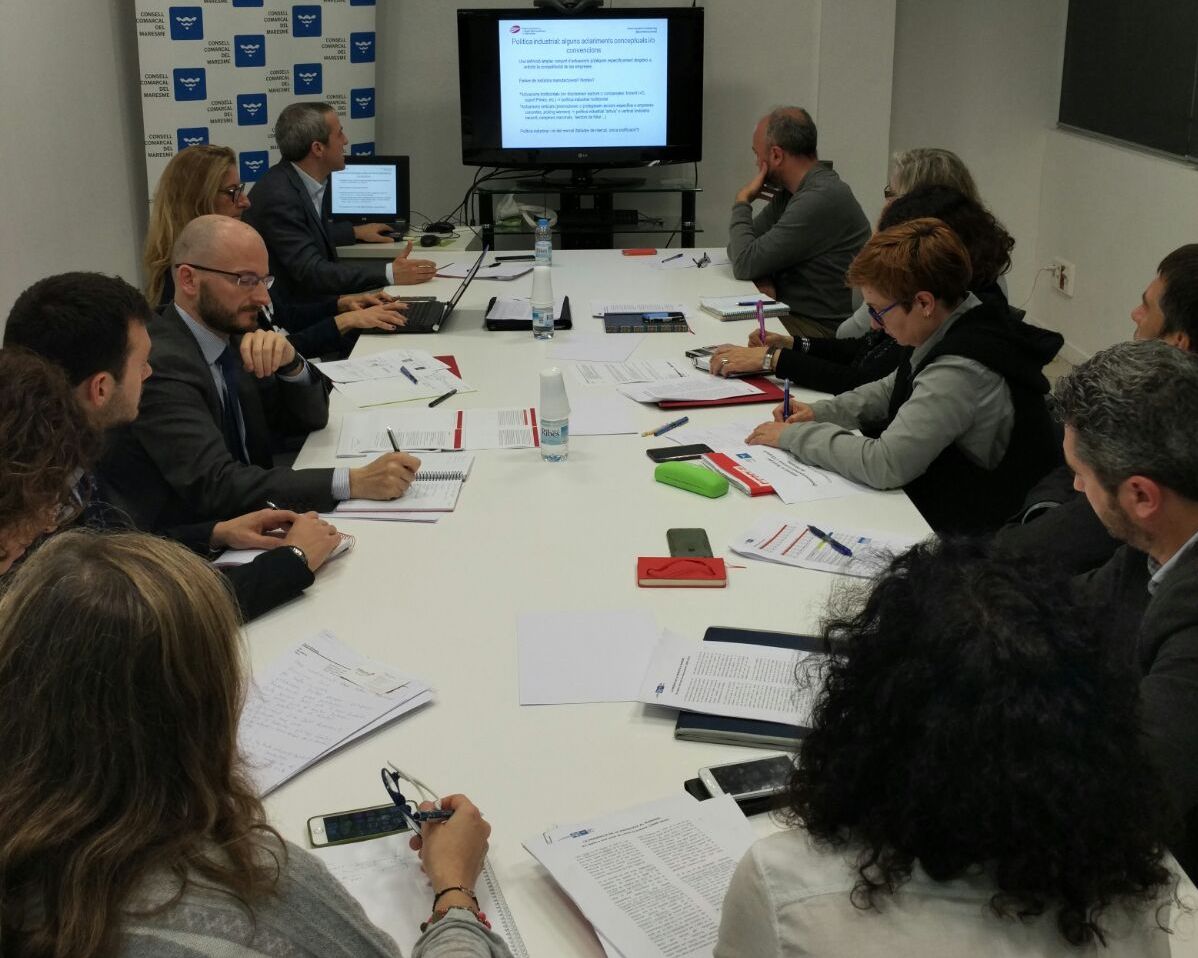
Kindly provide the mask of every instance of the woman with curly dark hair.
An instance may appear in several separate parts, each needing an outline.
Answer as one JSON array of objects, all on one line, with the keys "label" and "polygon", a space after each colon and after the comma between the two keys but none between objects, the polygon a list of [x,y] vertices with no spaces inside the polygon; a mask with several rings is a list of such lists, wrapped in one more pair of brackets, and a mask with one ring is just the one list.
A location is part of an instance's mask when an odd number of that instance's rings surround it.
[{"label": "woman with curly dark hair", "polygon": [[63,371],[26,350],[8,348],[0,351],[0,574],[5,573],[39,536],[70,520],[83,505],[74,498],[72,490],[81,472],[89,467],[98,449],[98,438],[76,402]]},{"label": "woman with curly dark hair", "polygon": [[952,540],[918,546],[894,562],[859,608],[825,623],[825,638],[844,654],[825,665],[811,732],[800,745],[790,793],[790,829],[758,842],[740,863],[726,897],[716,958],[794,955],[903,957],[1068,956],[1098,946],[1111,958],[1169,954],[1168,914],[1176,879],[1163,847],[1167,801],[1139,745],[1136,675],[1115,655],[1095,614],[1073,601],[1063,578],[976,541]]}]

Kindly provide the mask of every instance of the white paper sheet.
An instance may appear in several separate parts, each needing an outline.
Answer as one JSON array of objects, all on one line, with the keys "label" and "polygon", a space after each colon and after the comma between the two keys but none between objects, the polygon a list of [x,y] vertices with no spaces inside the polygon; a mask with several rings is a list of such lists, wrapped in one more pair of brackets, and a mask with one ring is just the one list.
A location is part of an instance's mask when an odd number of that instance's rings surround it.
[{"label": "white paper sheet", "polygon": [[365,357],[326,362],[312,361],[314,365],[333,383],[348,383],[379,379],[402,377],[402,366],[418,376],[423,372],[448,369],[447,365],[426,351],[414,350],[389,350]]},{"label": "white paper sheet", "polygon": [[681,303],[645,302],[624,303],[601,300],[591,300],[591,315],[595,318],[601,318],[606,313],[681,312],[689,316],[694,316],[694,307],[688,307]]},{"label": "white paper sheet", "polygon": [[760,388],[739,380],[730,380],[707,376],[692,376],[685,379],[661,383],[640,383],[617,386],[620,393],[639,402],[655,402],[667,400],[708,400],[752,395],[762,393]]},{"label": "white paper sheet", "polygon": [[[238,550],[228,549],[223,552],[212,561],[217,568],[227,568],[247,564],[266,552],[266,549],[242,549]],[[328,561],[339,557],[352,549],[356,541],[354,536],[342,533],[341,540],[325,560]]]},{"label": "white paper sheet", "polygon": [[556,335],[549,351],[549,356],[556,359],[575,360],[610,363],[623,363],[633,354],[645,337],[640,334],[627,334],[615,336],[604,333],[587,333],[575,331],[565,331]]},{"label": "white paper sheet", "polygon": [[325,513],[321,517],[331,522],[340,523],[346,520],[383,521],[392,521],[426,523],[437,523],[444,513],[434,512],[393,511],[383,512],[347,512]]},{"label": "white paper sheet", "polygon": [[[804,726],[810,726],[812,708],[818,689],[819,665],[826,657],[816,654],[786,649],[737,643],[693,641],[666,631],[654,649],[638,697],[646,703],[712,715]],[[796,677],[796,668],[808,664],[802,683]]]},{"label": "white paper sheet", "polygon": [[524,846],[546,868],[600,933],[623,955],[639,958],[710,958],[718,934],[720,907],[736,866],[754,840],[752,829],[730,796],[724,795],[701,803],[682,792],[676,796],[546,832],[525,841]]},{"label": "white paper sheet", "polygon": [[[366,841],[314,849],[313,853],[323,861],[333,875],[360,904],[370,920],[394,939],[404,955],[411,955],[420,933],[420,924],[428,918],[433,890],[421,866],[418,854],[408,847],[409,833],[404,832]],[[493,930],[506,940],[514,958],[528,958],[526,948],[512,917],[493,870],[488,862],[475,885],[480,908],[492,923]]]},{"label": "white paper sheet", "polygon": [[637,426],[635,414],[636,408],[619,395],[594,391],[574,390],[570,395],[570,408],[569,427],[571,436],[635,434],[641,431]]},{"label": "white paper sheet", "polygon": [[[475,276],[475,280],[486,279],[508,281],[527,274],[532,271],[534,263],[525,261],[497,263],[493,266],[485,264],[479,268]],[[468,273],[475,260],[457,261],[440,266],[437,271],[437,276],[442,277],[464,279]]]},{"label": "white paper sheet", "polygon": [[636,701],[659,632],[652,615],[637,611],[603,611],[599,612],[537,612],[520,614],[517,623],[520,705],[534,705],[591,702]]},{"label": "white paper sheet", "polygon": [[[532,316],[531,304],[529,298],[498,298],[486,314],[486,318],[501,320],[531,320]],[[564,296],[558,296],[554,302],[554,316],[555,320],[561,317],[564,309]]]},{"label": "white paper sheet", "polygon": [[454,390],[460,394],[473,392],[477,389],[446,369],[426,369],[415,374],[418,382],[413,383],[405,377],[377,378],[345,383],[336,383],[335,388],[360,408],[433,398]]},{"label": "white paper sheet", "polygon": [[534,430],[535,410],[528,408],[449,410],[422,408],[381,409],[345,414],[342,420],[337,449],[337,457],[358,457],[393,451],[386,429],[391,426],[401,450],[469,450],[499,448],[526,448],[537,444]]},{"label": "white paper sheet", "polygon": [[[682,380],[699,379],[688,362],[676,360],[646,360],[622,362],[578,362],[571,368],[574,378],[583,385],[612,385],[657,382],[673,382]],[[604,334],[604,338],[621,340],[628,337],[623,335],[614,337]],[[639,339],[638,334],[627,334]]]},{"label": "white paper sheet", "polygon": [[253,678],[243,711],[238,736],[250,776],[262,795],[267,794],[332,751],[431,699],[429,688],[421,681],[359,654],[325,631],[294,645]]},{"label": "white paper sheet", "polygon": [[841,554],[809,530],[807,523],[792,516],[774,515],[761,520],[747,532],[733,541],[729,548],[744,556],[803,568],[861,577],[871,577],[887,566],[892,558],[914,545],[918,540],[911,537],[879,534],[823,524],[817,527],[853,552],[852,557]]}]

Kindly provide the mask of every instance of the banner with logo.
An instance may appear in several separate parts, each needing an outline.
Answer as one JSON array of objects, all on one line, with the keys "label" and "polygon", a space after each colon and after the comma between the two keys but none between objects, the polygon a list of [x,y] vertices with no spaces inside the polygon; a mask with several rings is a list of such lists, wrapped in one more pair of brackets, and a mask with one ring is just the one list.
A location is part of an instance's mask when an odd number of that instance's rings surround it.
[{"label": "banner with logo", "polygon": [[373,154],[375,123],[375,0],[326,0],[322,2],[292,3],[275,0],[211,0],[185,5],[149,0],[135,0],[148,183],[151,197],[165,165],[180,148],[208,143],[231,147],[238,155],[241,181],[253,183],[279,156],[273,137],[274,120],[285,106],[299,100],[327,101],[338,113],[354,154]]}]

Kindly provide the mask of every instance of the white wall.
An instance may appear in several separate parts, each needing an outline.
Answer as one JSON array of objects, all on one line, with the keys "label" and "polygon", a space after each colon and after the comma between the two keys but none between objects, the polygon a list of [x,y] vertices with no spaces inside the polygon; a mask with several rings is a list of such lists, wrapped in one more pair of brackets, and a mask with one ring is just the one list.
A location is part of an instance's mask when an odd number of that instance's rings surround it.
[{"label": "white wall", "polygon": [[[892,151],[920,147],[945,147],[959,154],[973,173],[985,202],[1015,238],[1014,267],[1008,279],[1012,304],[1027,300],[1040,259],[1036,240],[1040,222],[1041,177],[1046,146],[1057,116],[1068,0],[903,0],[898,4],[890,143]],[[1046,324],[1047,318],[1032,313],[1028,318]]]},{"label": "white wall", "polygon": [[[710,0],[706,4],[704,144],[697,215],[704,231],[696,241],[701,245],[724,246],[732,195],[754,172],[750,143],[754,124],[771,106],[792,103],[811,108],[820,131],[821,149],[864,201],[872,198],[866,184],[883,184],[888,140],[895,0],[766,0]],[[439,217],[459,203],[475,171],[460,164],[459,102],[456,44],[456,10],[461,7],[508,7],[525,5],[514,0],[403,0],[379,5],[379,76],[381,115],[378,134],[379,151],[405,153],[412,157],[412,204],[429,217]],[[677,216],[677,200],[654,205],[642,198],[635,205]],[[665,242],[665,236],[625,236],[626,246]],[[659,170],[660,178],[690,177],[690,166]],[[622,0],[615,6],[661,6],[651,0]]]},{"label": "white wall", "polygon": [[1113,343],[1130,338],[1133,328],[1129,315],[1166,254],[1182,244],[1198,242],[1198,171],[1188,164],[1062,130],[1049,134],[1043,170],[1037,256],[1046,263],[1058,257],[1076,265],[1074,298],[1065,297],[1042,280],[1032,305],[1038,318],[1067,337],[1065,357],[1076,362]]},{"label": "white wall", "polygon": [[140,250],[146,216],[144,198],[146,193],[132,0],[40,0],[28,3],[4,0],[5,29],[0,32],[0,88],[12,110],[6,117],[6,133],[0,140],[0,204],[6,225],[0,233],[0,332],[15,296],[37,279],[54,272],[80,268],[118,274],[140,286]]}]

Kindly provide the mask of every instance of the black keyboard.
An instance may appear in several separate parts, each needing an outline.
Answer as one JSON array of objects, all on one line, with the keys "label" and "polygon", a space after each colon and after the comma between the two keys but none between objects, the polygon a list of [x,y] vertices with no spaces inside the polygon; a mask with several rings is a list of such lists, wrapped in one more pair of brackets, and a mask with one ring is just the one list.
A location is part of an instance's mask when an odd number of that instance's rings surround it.
[{"label": "black keyboard", "polygon": [[445,304],[437,301],[420,301],[416,302],[409,302],[405,313],[406,319],[405,325],[396,331],[407,332],[427,332],[440,323],[445,313]]}]

